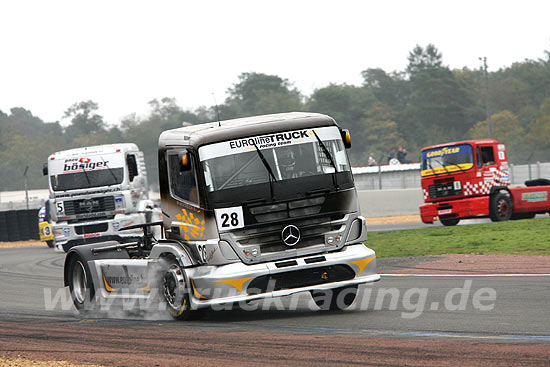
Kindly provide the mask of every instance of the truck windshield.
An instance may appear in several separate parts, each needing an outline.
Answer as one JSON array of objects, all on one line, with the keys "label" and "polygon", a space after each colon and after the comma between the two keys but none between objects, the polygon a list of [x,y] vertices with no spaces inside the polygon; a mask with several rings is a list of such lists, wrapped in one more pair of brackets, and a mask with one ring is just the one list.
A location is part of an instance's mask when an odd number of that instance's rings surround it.
[{"label": "truck windshield", "polygon": [[473,150],[471,146],[467,144],[463,144],[440,148],[427,149],[422,152],[421,165],[421,176],[426,176],[445,173],[468,170],[473,167]]},{"label": "truck windshield", "polygon": [[[234,188],[238,188],[270,182],[270,177],[278,185],[284,185],[285,181],[319,175],[331,175],[337,172],[350,172],[350,167],[338,127],[332,126],[313,129],[307,129],[246,138],[204,146],[199,149],[199,154],[203,169],[207,190],[211,192]],[[336,167],[332,163],[316,137],[315,132],[326,147]],[[271,169],[274,179],[269,172]],[[261,150],[261,156],[257,150]]]},{"label": "truck windshield", "polygon": [[53,160],[49,162],[50,181],[53,191],[61,191],[106,186],[118,184],[122,183],[124,176],[124,159],[122,153],[112,154],[92,155],[87,155]]}]

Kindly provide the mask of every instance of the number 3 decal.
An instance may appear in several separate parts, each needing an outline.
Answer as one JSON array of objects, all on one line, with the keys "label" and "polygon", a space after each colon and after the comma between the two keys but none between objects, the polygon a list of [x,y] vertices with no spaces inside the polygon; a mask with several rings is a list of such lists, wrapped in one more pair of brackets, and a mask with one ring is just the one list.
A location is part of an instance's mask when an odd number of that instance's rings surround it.
[{"label": "number 3 decal", "polygon": [[229,207],[231,208],[215,209],[216,220],[219,230],[226,230],[240,228],[244,227],[244,221],[242,207]]}]

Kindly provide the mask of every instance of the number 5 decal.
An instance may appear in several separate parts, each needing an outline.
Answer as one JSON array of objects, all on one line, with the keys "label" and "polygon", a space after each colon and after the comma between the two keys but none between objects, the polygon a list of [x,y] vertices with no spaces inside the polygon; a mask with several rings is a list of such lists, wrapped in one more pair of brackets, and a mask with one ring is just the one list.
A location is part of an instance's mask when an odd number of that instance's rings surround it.
[{"label": "number 5 decal", "polygon": [[220,231],[240,228],[244,227],[244,219],[243,214],[242,207],[229,207],[231,208],[215,209],[215,214],[218,228]]},{"label": "number 5 decal", "polygon": [[64,206],[62,200],[61,202],[57,202],[56,204],[57,208],[57,212],[60,213],[62,213],[64,210]]}]

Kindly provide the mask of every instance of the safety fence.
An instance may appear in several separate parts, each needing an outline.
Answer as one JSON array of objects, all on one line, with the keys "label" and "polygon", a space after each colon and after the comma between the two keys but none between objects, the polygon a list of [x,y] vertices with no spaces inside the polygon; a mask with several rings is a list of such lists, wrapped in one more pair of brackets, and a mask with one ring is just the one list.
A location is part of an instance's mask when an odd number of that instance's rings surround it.
[{"label": "safety fence", "polygon": [[28,210],[22,210],[0,211],[0,242],[22,241],[29,240],[39,240],[38,217],[38,209],[30,209]]}]

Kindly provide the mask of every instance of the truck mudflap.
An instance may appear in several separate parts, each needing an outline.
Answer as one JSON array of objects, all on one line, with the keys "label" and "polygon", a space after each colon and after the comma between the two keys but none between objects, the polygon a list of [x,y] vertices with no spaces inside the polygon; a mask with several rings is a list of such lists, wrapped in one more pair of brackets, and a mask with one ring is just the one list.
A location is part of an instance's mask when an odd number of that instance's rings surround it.
[{"label": "truck mudflap", "polygon": [[459,219],[468,218],[479,216],[486,216],[488,211],[490,196],[483,196],[479,197],[466,198],[459,200],[425,204],[420,206],[420,213],[423,223],[432,223],[440,219],[446,219],[455,218]]},{"label": "truck mudflap", "polygon": [[300,292],[316,290],[325,290],[379,281],[380,277],[376,272],[376,257],[374,251],[361,244],[347,246],[341,251],[253,265],[248,265],[237,263],[220,266],[206,266],[186,269],[191,295],[190,299],[192,308],[200,308],[217,305],[291,295]]}]

